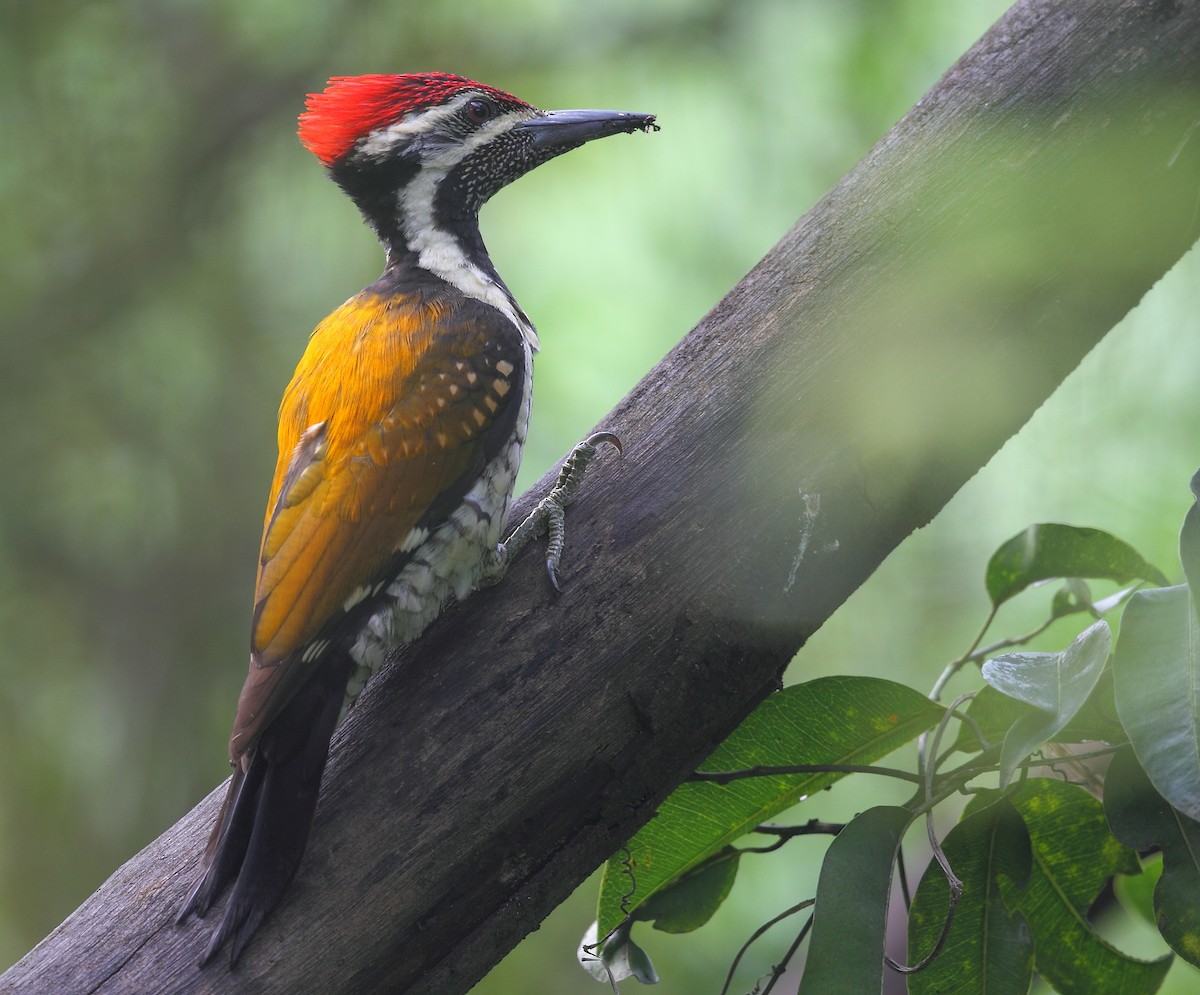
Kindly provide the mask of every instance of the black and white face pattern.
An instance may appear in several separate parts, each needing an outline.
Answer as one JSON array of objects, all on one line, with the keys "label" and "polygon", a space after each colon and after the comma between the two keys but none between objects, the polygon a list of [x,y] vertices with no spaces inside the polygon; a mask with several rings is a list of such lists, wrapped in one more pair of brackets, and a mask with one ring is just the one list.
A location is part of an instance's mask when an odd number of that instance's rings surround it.
[{"label": "black and white face pattern", "polygon": [[456,286],[462,293],[495,306],[508,316],[534,343],[533,329],[489,264],[478,231],[478,211],[500,188],[564,149],[548,150],[536,147],[529,133],[516,126],[541,112],[521,102],[503,102],[486,92],[467,89],[440,105],[409,114],[397,122],[368,134],[333,170],[333,178],[352,196],[386,245],[402,246],[416,256],[417,265]]},{"label": "black and white face pattern", "polygon": [[442,105],[408,116],[395,124],[370,134],[361,144],[356,153],[377,160],[401,156],[417,162],[431,185],[440,187],[452,176],[453,197],[443,196],[443,200],[456,199],[461,210],[474,215],[486,200],[507,184],[552,156],[535,147],[529,135],[516,126],[540,113],[524,103],[503,103],[488,93],[466,90]]}]

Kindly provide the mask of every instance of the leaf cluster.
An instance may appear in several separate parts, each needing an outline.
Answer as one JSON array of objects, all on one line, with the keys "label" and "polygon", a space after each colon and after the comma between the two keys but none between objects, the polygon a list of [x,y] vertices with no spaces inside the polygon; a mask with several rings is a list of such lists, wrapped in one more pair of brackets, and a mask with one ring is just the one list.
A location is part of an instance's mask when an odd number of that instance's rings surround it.
[{"label": "leaf cluster", "polygon": [[[989,560],[984,577],[992,608],[971,647],[945,668],[929,696],[898,683],[873,677],[826,677],[786,688],[763,703],[661,807],[657,815],[605,866],[596,919],[577,952],[583,968],[612,987],[629,976],[647,984],[658,980],[649,956],[631,937],[636,922],[669,932],[689,932],[705,924],[730,893],[742,856],[777,850],[797,835],[830,834],[815,897],[804,898],[756,930],[736,957],[724,987],[752,943],[781,921],[803,917],[790,947],[754,989],[764,995],[774,988],[803,942],[808,940],[799,993],[880,992],[887,970],[903,973],[911,993],[1029,991],[1036,974],[1058,992],[1157,992],[1175,956],[1200,967],[1200,505],[1194,503],[1185,517],[1179,545],[1186,582],[1175,586],[1128,544],[1103,531],[1057,524],[1035,524],[1002,544]],[[846,776],[897,778],[914,786],[906,803],[869,808],[843,826],[812,820],[792,827],[769,822]],[[1148,962],[1121,951],[1097,930],[1097,914],[1115,891],[1124,906],[1156,927],[1165,942],[1162,955]],[[1002,606],[1023,591],[1056,580],[1046,621],[1032,631],[982,646]],[[884,955],[896,867],[908,916],[908,966]],[[1082,616],[1090,622],[1061,652],[1035,652],[1022,647],[1066,616]],[[903,855],[920,823],[931,859],[910,896]],[[938,702],[951,677],[976,664],[985,683],[946,706]],[[915,741],[913,770],[878,767],[876,762]],[[967,798],[954,827],[940,837],[944,807]],[[1099,579],[1126,586],[1105,599],[1094,599],[1088,582]],[[1120,608],[1119,639],[1103,616]],[[1200,472],[1191,487],[1200,499]]]}]

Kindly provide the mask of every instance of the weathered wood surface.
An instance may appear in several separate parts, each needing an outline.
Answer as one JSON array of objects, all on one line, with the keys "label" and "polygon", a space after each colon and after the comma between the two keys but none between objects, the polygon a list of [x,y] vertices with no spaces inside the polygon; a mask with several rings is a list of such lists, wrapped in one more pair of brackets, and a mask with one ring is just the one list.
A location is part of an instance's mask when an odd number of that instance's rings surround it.
[{"label": "weathered wood surface", "polygon": [[4,993],[464,992],[643,822],[672,787],[771,690],[794,651],[907,534],[929,520],[1200,233],[1200,3],[1036,0],[1017,4],[602,423],[627,441],[626,458],[600,462],[571,514],[561,597],[549,590],[537,555],[527,550],[503,584],[452,610],[375,681],[336,738],[313,838],[295,886],[237,968],[195,968],[208,928],[172,923],[217,806],[216,792],[128,863],[58,929],[0,979]]}]

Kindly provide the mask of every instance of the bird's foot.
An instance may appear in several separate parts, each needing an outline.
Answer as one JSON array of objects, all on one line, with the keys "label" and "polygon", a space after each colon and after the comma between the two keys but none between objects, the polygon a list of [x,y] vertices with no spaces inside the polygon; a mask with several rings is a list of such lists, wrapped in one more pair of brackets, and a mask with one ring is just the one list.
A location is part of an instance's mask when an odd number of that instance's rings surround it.
[{"label": "bird's foot", "polygon": [[503,544],[499,545],[485,570],[480,586],[495,584],[504,576],[509,564],[528,543],[545,532],[548,536],[546,566],[550,581],[556,590],[561,590],[557,570],[565,542],[565,509],[575,498],[581,486],[589,465],[603,445],[611,445],[620,454],[623,450],[618,436],[608,432],[598,432],[576,445],[562,465],[555,485]]}]

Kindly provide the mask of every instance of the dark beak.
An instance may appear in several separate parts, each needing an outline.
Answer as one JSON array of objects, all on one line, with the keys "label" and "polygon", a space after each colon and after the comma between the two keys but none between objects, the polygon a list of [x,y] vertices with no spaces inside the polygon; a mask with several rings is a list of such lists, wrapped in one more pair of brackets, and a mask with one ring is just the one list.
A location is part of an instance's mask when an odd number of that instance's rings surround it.
[{"label": "dark beak", "polygon": [[594,139],[621,133],[656,130],[655,115],[629,112],[600,110],[562,110],[558,111],[542,112],[520,124],[516,128],[531,133],[533,146],[547,150],[556,149],[566,150]]}]

